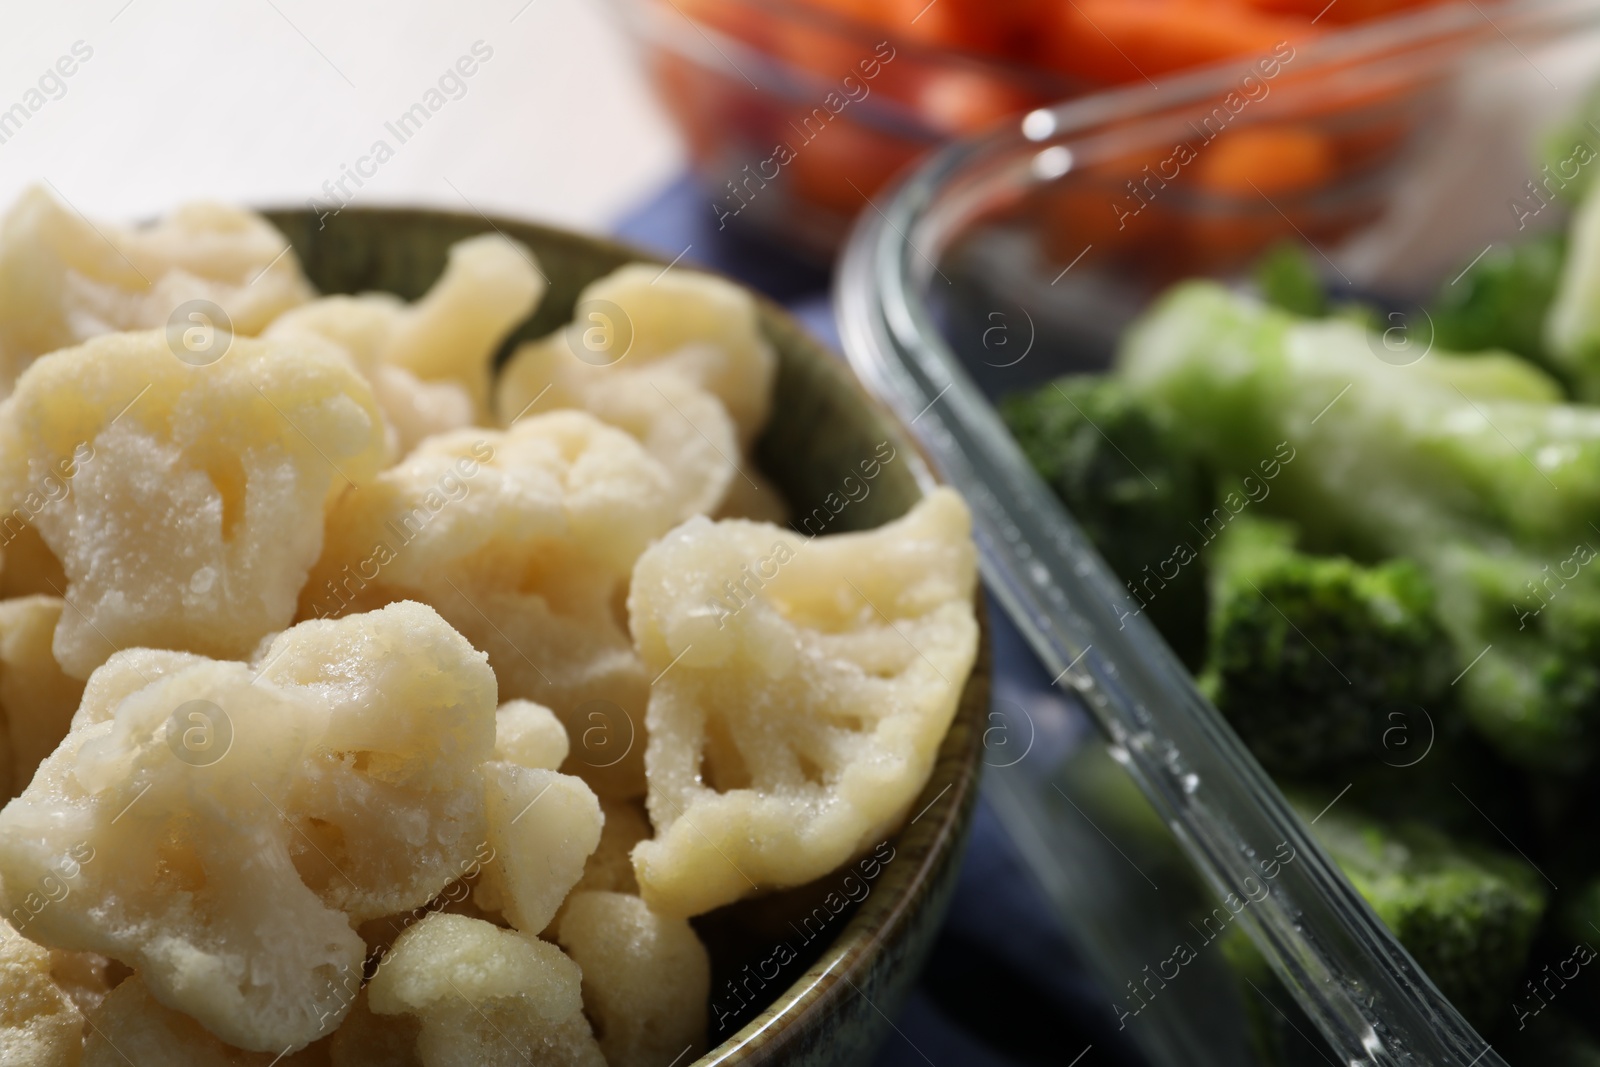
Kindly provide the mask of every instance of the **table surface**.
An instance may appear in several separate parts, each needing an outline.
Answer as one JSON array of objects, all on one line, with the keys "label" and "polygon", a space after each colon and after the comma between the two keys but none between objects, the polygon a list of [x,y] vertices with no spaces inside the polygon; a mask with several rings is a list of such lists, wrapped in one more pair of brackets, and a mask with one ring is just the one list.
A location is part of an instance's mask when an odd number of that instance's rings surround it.
[{"label": "table surface", "polygon": [[[707,199],[685,178],[682,144],[648,89],[610,7],[599,0],[472,0],[437,6],[411,0],[312,3],[308,0],[247,0],[224,7],[193,0],[92,0],[9,11],[8,32],[0,38],[0,206],[29,185],[41,182],[86,215],[118,219],[149,217],[196,197],[261,205],[403,204],[512,215],[583,229],[611,230],[670,256],[724,270],[788,303],[821,336],[837,346],[823,268],[790,260],[744,235],[717,234]],[[1116,1035],[1107,999],[1090,984],[988,804],[980,802],[974,834],[948,923],[913,996],[901,1009],[878,1064],[988,1067],[1071,1062],[1093,1067],[1133,1062]],[[1000,669],[1021,685],[1041,671],[995,609]],[[426,122],[397,125],[419,103],[429,110]]]},{"label": "table surface", "polygon": [[[242,0],[224,5],[197,0],[88,0],[71,4],[7,4],[6,32],[0,35],[0,114],[20,103],[31,113],[17,126],[0,124],[0,205],[28,185],[45,180],[86,214],[131,218],[157,214],[186,199],[207,198],[256,204],[302,204],[359,167],[372,173],[343,187],[356,201],[500,212],[587,229],[603,227],[682,168],[682,147],[669,121],[652,98],[609,5],[601,0],[454,0],[447,4],[407,0]],[[418,103],[441,104],[404,143],[387,128]],[[76,45],[83,60],[67,78],[46,74]],[[482,59],[464,79],[453,68],[477,43]],[[389,143],[393,158],[361,164],[379,140]]]}]

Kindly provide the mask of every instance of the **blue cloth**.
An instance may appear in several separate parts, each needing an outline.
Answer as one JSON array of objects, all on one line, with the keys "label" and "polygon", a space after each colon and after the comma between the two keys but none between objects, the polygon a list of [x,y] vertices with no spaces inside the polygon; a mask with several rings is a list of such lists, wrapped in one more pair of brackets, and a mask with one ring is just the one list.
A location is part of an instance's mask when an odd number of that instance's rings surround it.
[{"label": "blue cloth", "polygon": [[[1116,1033],[1110,998],[1084,970],[1066,934],[986,798],[981,793],[974,828],[947,921],[912,997],[894,1014],[895,1027],[876,1061],[878,1067],[1019,1067],[1036,1064],[1066,1065],[1087,1050],[1080,1067],[1139,1064],[1136,1054]],[[785,304],[816,335],[837,351],[840,339],[829,299],[829,270],[762,242],[757,235],[735,226],[718,231],[711,199],[687,177],[671,185],[620,220],[616,236],[672,259],[725,273]],[[997,604],[989,604],[998,691],[1021,701],[1053,698],[1050,679]]]}]

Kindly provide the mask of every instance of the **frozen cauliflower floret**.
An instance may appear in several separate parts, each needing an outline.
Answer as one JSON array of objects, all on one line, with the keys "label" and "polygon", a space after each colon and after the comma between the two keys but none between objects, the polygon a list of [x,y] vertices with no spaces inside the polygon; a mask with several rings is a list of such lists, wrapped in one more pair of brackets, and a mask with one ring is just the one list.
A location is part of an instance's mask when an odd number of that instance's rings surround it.
[{"label": "frozen cauliflower floret", "polygon": [[516,699],[503,704],[496,710],[495,759],[523,767],[550,770],[557,770],[569,755],[570,743],[565,729],[550,709],[528,700]]},{"label": "frozen cauliflower floret", "polygon": [[236,334],[255,335],[284,310],[310,299],[313,294],[285,237],[257,214],[209,202],[188,204],[151,226],[131,229],[89,221],[36,186],[24,193],[0,223],[0,394],[35,357],[110,332],[165,327],[174,311],[187,301],[204,299],[222,308]]},{"label": "frozen cauliflower floret", "polygon": [[[623,629],[622,603],[633,563],[649,542],[672,528],[673,508],[669,475],[631,437],[583,413],[567,411],[526,418],[507,431],[466,430],[431,438],[370,486],[342,498],[329,517],[326,549],[301,597],[301,616],[339,614],[404,597],[431,604],[478,648],[487,651],[504,699],[529,699],[547,706],[561,719],[575,745],[565,764],[603,795],[640,795],[643,791],[642,718],[650,679]],[[637,741],[615,757],[577,739],[593,734],[596,707],[619,739],[625,734]]]},{"label": "frozen cauliflower floret", "polygon": [[320,1067],[329,1063],[326,1040],[286,1056],[281,1049],[275,1052],[249,1052],[228,1046],[193,1019],[158,1002],[137,974],[120,984],[90,1017],[91,1026],[83,1040],[83,1067],[166,1067]]},{"label": "frozen cauliflower floret", "polygon": [[595,890],[638,895],[638,886],[630,856],[635,845],[651,837],[651,829],[647,815],[642,805],[635,800],[601,800],[604,823],[598,846],[586,864],[582,878],[574,888],[574,893],[581,890]]},{"label": "frozen cauliflower floret", "polygon": [[11,926],[0,919],[0,1067],[77,1067],[82,1055],[84,1016],[51,974],[51,952],[18,934]]},{"label": "frozen cauliflower floret", "polygon": [[51,650],[52,638],[64,605],[58,598],[43,595],[0,601],[0,712],[5,724],[14,767],[13,793],[25,787],[36,769],[66,735],[82,697],[84,682],[63,674]]},{"label": "frozen cauliflower floret", "polygon": [[409,308],[402,328],[395,333],[384,361],[405,369],[425,381],[454,380],[463,385],[483,411],[487,412],[491,365],[498,346],[539,305],[548,284],[528,248],[499,234],[485,234],[452,245],[444,272],[425,296]]},{"label": "frozen cauliflower floret", "polygon": [[259,679],[326,709],[326,731],[303,759],[287,800],[299,834],[291,843],[303,880],[329,905],[359,922],[425,903],[462,874],[483,838],[484,812],[477,767],[493,754],[496,683],[485,658],[426,605],[402,601],[378,611],[338,619],[306,621],[284,632],[258,654]]},{"label": "frozen cauliflower floret", "polygon": [[72,729],[113,719],[118,706],[123,699],[162,678],[190,667],[211,663],[210,658],[198,654],[164,649],[132,648],[115,653],[91,675],[84,687],[82,700],[71,722]]},{"label": "frozen cauliflower floret", "polygon": [[[485,832],[478,766],[492,754],[495,685],[486,661],[425,605],[402,603],[371,614],[293,627],[266,647],[257,666],[142,649],[118,654],[90,680],[72,731],[41,767],[28,789],[0,813],[0,884],[9,906],[27,908],[29,936],[53,947],[101,953],[136,967],[155,999],[194,1018],[227,1043],[256,1052],[299,1048],[331,1031],[348,1008],[366,951],[351,922],[425,903],[459,875]],[[52,879],[68,891],[51,893]]]},{"label": "frozen cauliflower floret", "polygon": [[507,925],[498,910],[480,907],[474,900],[474,891],[485,865],[493,861],[494,853],[486,839],[478,843],[476,856],[465,865],[461,877],[449,885],[426,904],[405,912],[365,921],[356,928],[368,948],[368,962],[381,957],[391,950],[394,942],[406,929],[435,912],[465,916],[491,922],[497,925]]},{"label": "frozen cauliflower floret", "polygon": [[582,877],[586,862],[600,842],[603,817],[596,795],[580,778],[548,770],[532,769],[502,762],[488,762],[481,769],[485,784],[489,844],[494,849],[494,860],[484,866],[474,898],[479,907],[500,912],[516,929],[536,935],[549,924],[572,888]]},{"label": "frozen cauliflower floret", "polygon": [[461,916],[435,914],[412,926],[399,938],[367,987],[368,1006],[378,1016],[412,1015],[422,1023],[415,1050],[422,1067],[496,1067],[535,1064],[545,1067],[607,1067],[583,1012],[580,969],[555,946],[529,935]]},{"label": "frozen cauliflower floret", "polygon": [[[64,566],[72,610],[62,614],[53,639],[55,654],[66,673],[83,679],[119,647],[180,648],[220,657],[247,657],[264,635],[288,625],[308,570],[321,551],[324,507],[340,490],[372,481],[383,459],[382,423],[369,388],[333,348],[323,343],[236,339],[221,360],[198,368],[175,358],[161,332],[110,335],[41,358],[18,380],[14,394],[0,408],[0,506],[28,519]],[[56,472],[68,474],[70,492],[42,501],[38,485]]]},{"label": "frozen cauliflower floret", "polygon": [[718,508],[740,478],[740,447],[732,420],[719,400],[698,386],[673,374],[599,373],[557,347],[543,347],[525,353],[521,375],[544,375],[547,385],[537,397],[508,412],[503,406],[510,395],[502,378],[499,417],[506,426],[527,417],[561,409],[579,408],[633,436],[669,473],[674,481],[675,519],[680,521],[696,514],[709,514]]},{"label": "frozen cauliflower floret", "polygon": [[807,540],[777,527],[739,521],[690,520],[645,552],[635,569],[628,606],[635,640],[648,667],[663,674],[652,689],[647,720],[648,808],[658,836],[634,848],[634,865],[644,900],[664,915],[693,916],[761,889],[801,885],[834,869],[896,828],[925,783],[974,661],[978,631],[974,615],[975,555],[967,509],[955,493],[941,488],[902,518],[877,530]]},{"label": "frozen cauliflower floret", "polygon": [[714,276],[678,269],[663,272],[650,264],[629,264],[589,285],[580,293],[576,307],[579,318],[562,330],[520,348],[502,371],[496,403],[502,422],[515,416],[548,385],[559,380],[571,390],[580,381],[606,381],[622,375],[643,375],[652,380],[671,375],[704,389],[720,400],[736,425],[741,446],[748,448],[765,424],[770,411],[778,358],[761,333],[755,300],[745,289]]},{"label": "frozen cauliflower floret", "polygon": [[475,405],[465,389],[452,381],[424,382],[404,368],[382,365],[374,369],[369,378],[376,398],[383,411],[392,435],[392,454],[397,458],[408,453],[429,436],[472,425],[476,419]]},{"label": "frozen cauliflower floret", "polygon": [[581,969],[584,1007],[609,1067],[659,1067],[673,1062],[689,1048],[702,1049],[705,1043],[711,966],[706,950],[686,919],[661,917],[650,910],[638,896],[606,892],[583,892],[572,895],[560,921],[557,942]]},{"label": "frozen cauliflower floret", "polygon": [[421,299],[409,305],[386,293],[325,297],[285,314],[267,330],[269,336],[315,335],[338,344],[370,381],[399,437],[402,455],[429,435],[470,424],[477,415],[487,415],[491,363],[501,343],[537,307],[547,284],[526,247],[496,233],[460,241],[451,248],[444,273]]}]

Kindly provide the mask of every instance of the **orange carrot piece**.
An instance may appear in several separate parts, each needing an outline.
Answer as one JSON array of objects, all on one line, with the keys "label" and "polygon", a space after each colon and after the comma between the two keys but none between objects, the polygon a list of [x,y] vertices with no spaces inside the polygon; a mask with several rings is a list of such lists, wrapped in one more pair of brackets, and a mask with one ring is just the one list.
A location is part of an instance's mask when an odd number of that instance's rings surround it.
[{"label": "orange carrot piece", "polygon": [[1193,166],[1195,183],[1213,192],[1247,198],[1303,192],[1320,187],[1330,179],[1335,169],[1335,152],[1327,136],[1310,128],[1291,126],[1247,126],[1226,131],[1201,150]]}]

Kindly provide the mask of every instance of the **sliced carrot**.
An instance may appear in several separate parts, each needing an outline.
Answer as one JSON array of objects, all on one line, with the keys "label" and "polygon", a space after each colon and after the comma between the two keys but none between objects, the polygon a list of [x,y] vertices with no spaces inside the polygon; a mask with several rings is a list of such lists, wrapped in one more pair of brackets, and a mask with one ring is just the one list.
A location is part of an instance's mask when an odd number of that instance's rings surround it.
[{"label": "sliced carrot", "polygon": [[1242,0],[1241,0],[1235,0],[1247,6],[1274,13],[1294,15],[1332,24],[1347,24],[1395,15],[1409,9],[1435,5],[1445,0]]},{"label": "sliced carrot", "polygon": [[981,70],[957,68],[947,64],[921,63],[906,57],[900,66],[887,70],[881,84],[885,95],[904,103],[935,131],[948,136],[977,131],[1007,116],[1021,114],[1050,100],[996,78]]},{"label": "sliced carrot", "polygon": [[810,203],[820,205],[850,217],[867,208],[866,197],[871,196],[926,147],[854,124],[847,111],[826,121],[825,109],[793,113],[786,125],[785,143],[794,153],[784,166],[787,176],[781,181],[793,181],[793,194]]},{"label": "sliced carrot", "polygon": [[1056,8],[1052,25],[1043,28],[1041,60],[1060,71],[1106,83],[1134,81],[1231,57],[1269,54],[1280,42],[1304,40],[1313,33],[1304,20],[1192,0],[1067,0]]},{"label": "sliced carrot", "polygon": [[1320,187],[1328,181],[1335,171],[1335,153],[1329,137],[1308,127],[1275,125],[1228,129],[1200,149],[1193,167],[1195,184],[1212,192],[1246,198],[1302,192]]},{"label": "sliced carrot", "polygon": [[877,0],[886,17],[885,25],[905,39],[953,49],[969,50],[1004,58],[1016,56],[1059,0],[900,0]]}]

